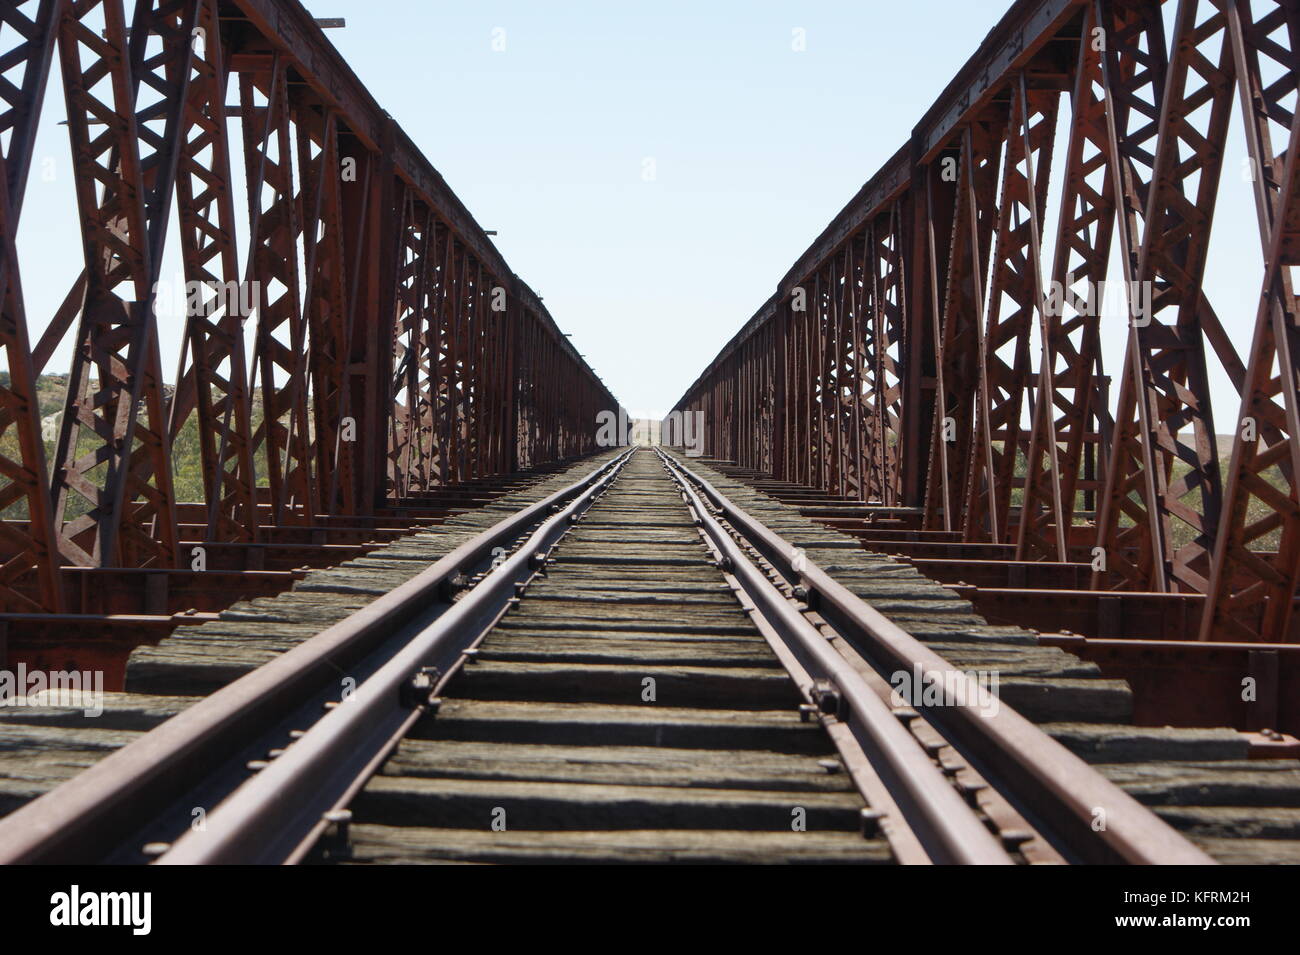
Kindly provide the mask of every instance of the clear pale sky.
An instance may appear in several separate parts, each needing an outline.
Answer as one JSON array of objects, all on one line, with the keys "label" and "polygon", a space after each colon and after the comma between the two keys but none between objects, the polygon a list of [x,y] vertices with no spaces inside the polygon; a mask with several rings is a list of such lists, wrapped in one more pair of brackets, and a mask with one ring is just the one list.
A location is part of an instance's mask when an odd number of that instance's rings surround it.
[{"label": "clear pale sky", "polygon": [[[369,89],[429,157],[485,229],[499,230],[496,242],[513,269],[541,294],[560,325],[631,413],[657,417],[667,410],[732,334],[772,292],[780,276],[867,178],[907,139],[913,126],[1008,5],[977,0],[752,0],[621,2],[445,2],[441,0],[307,0],[316,17],[346,17],[348,27],[327,33]],[[54,158],[56,171],[67,170],[68,149],[56,66],[19,243],[34,340],[80,270],[71,182],[65,174],[42,179],[41,158]],[[1239,172],[1244,143],[1235,116],[1206,290],[1245,358],[1262,271],[1253,206]],[[1220,433],[1238,412],[1235,394],[1215,364],[1212,374]],[[179,317],[161,324],[166,378],[173,381],[180,336]],[[1124,338],[1122,322],[1112,322],[1106,335],[1108,373],[1118,374]],[[70,348],[66,342],[46,370],[65,371]]]}]

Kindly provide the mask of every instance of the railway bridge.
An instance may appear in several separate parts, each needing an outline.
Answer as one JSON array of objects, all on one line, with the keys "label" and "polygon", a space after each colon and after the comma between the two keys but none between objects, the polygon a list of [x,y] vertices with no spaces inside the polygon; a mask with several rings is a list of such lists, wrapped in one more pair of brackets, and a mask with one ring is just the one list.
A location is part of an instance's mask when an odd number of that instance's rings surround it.
[{"label": "railway bridge", "polygon": [[[728,342],[663,419],[636,425],[442,177],[349,67],[300,0],[0,0],[0,861],[11,863],[423,862],[1300,863],[1300,305],[1292,286],[1300,255],[1300,4],[1293,0],[1016,0],[888,160],[832,219]],[[53,315],[26,308],[21,215],[43,160],[36,137],[53,110],[67,144],[77,212],[65,239],[78,271]],[[1211,302],[1204,275],[1226,242],[1260,249],[1249,301]],[[1222,178],[1247,181],[1258,229],[1211,242]],[[183,301],[179,354],[163,355],[168,297]],[[1104,369],[1105,342],[1121,342],[1122,362]],[[1211,394],[1217,368],[1236,394]]]}]

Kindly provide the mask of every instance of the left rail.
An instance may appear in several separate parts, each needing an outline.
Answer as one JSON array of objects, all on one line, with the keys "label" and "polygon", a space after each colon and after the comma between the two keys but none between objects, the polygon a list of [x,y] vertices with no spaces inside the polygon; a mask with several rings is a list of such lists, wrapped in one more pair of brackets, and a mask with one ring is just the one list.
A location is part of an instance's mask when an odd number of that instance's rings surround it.
[{"label": "left rail", "polygon": [[[631,455],[630,449],[567,487],[511,515],[440,559],[425,571],[326,631],[206,698],[63,785],[0,821],[0,864],[137,861],[140,844],[161,862],[288,862],[300,859],[329,823],[332,811],[345,803],[401,737],[403,727],[436,705],[436,692],[456,672],[464,653],[510,607],[518,585],[536,571],[546,552],[608,486]],[[188,826],[185,795],[197,791],[227,794],[199,828]],[[189,831],[172,845],[130,836],[163,831]],[[339,694],[339,672],[362,675],[354,693]],[[259,757],[269,752],[280,757],[268,762]]]}]

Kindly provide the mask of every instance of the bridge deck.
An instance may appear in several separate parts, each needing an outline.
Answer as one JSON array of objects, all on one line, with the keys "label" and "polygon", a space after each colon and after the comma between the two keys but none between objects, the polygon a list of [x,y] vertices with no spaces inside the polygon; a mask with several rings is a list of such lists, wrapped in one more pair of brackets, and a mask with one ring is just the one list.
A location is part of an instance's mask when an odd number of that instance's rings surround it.
[{"label": "bridge deck", "polygon": [[[894,855],[884,838],[860,834],[863,801],[825,732],[799,718],[800,695],[702,543],[685,504],[653,454],[642,450],[555,549],[546,567],[445,687],[438,710],[417,723],[351,804],[350,848],[336,861],[889,861]],[[1300,862],[1300,763],[1291,759],[1252,760],[1249,737],[1229,728],[1135,727],[1129,685],[1020,627],[988,625],[962,597],[903,562],[865,549],[860,542],[717,470],[697,465],[694,470],[873,606],[961,670],[999,673],[999,700],[1026,716],[1219,860],[1227,862]],[[312,570],[287,593],[237,604],[216,621],[184,629],[131,655],[125,693],[108,694],[105,714],[91,718],[71,705],[0,709],[0,806],[6,813],[43,794],[196,702],[368,605],[504,516],[565,486],[592,466],[585,461],[433,528],[424,528],[337,568]],[[940,760],[956,752],[939,742],[932,750]],[[796,809],[806,832],[790,828]]]}]

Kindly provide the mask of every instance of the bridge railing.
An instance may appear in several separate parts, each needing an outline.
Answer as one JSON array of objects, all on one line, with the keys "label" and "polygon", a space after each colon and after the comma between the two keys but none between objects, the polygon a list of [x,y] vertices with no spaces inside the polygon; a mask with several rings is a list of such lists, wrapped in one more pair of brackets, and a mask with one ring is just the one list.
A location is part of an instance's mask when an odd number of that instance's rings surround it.
[{"label": "bridge railing", "polygon": [[[1291,629],[1300,570],[1300,327],[1290,271],[1299,261],[1300,187],[1293,141],[1300,51],[1300,4],[1289,0],[1018,0],[913,130],[911,139],[875,174],[778,283],[775,294],[719,354],[673,409],[704,411],[707,454],[864,501],[919,508],[923,528],[959,532],[963,540],[1014,544],[1018,560],[1090,560],[1095,588],[1207,594],[1201,638],[1282,640]],[[1236,173],[1239,154],[1254,196],[1264,263],[1252,335],[1230,335],[1205,293],[1204,281],[1221,175]],[[1215,425],[1206,360],[1216,361],[1241,398],[1238,418]],[[1101,335],[1126,339],[1124,365],[1103,373]],[[1107,286],[1121,291],[1121,320],[1113,327],[1102,320]],[[1218,432],[1234,435],[1230,459],[1219,462]],[[1235,107],[1245,141],[1229,136]]]},{"label": "bridge railing", "polygon": [[[321,516],[370,514],[387,499],[593,451],[595,412],[618,405],[431,164],[364,87],[298,0],[19,0],[0,5],[0,43],[5,65],[0,121],[4,189],[0,189],[0,341],[8,377],[0,389],[0,611],[60,611],[59,566],[170,568],[179,561],[178,514],[200,516],[207,542],[255,542],[267,526],[312,524]],[[77,215],[67,226],[66,252],[83,264],[62,305],[44,325],[27,313],[20,275],[19,224],[34,164],[42,108],[52,75],[61,87]],[[165,364],[159,335],[164,256],[179,252],[185,305],[179,357]],[[70,340],[71,366],[62,413],[42,419],[37,389],[55,351]],[[176,443],[198,446],[201,508],[178,501]]]}]

